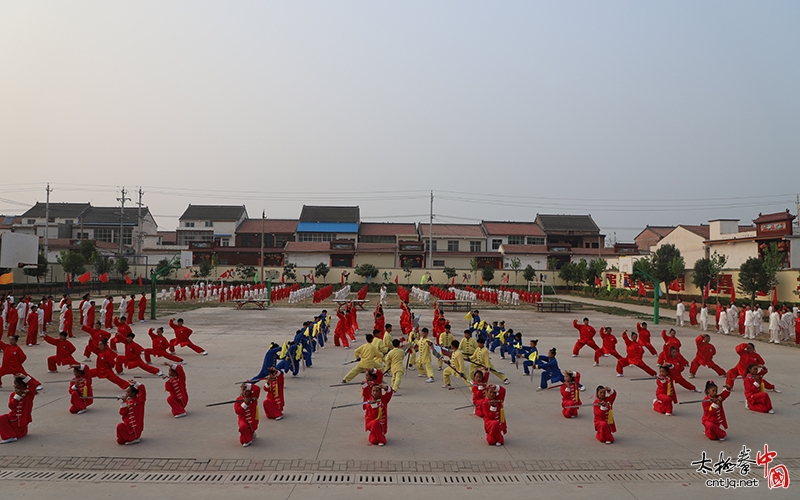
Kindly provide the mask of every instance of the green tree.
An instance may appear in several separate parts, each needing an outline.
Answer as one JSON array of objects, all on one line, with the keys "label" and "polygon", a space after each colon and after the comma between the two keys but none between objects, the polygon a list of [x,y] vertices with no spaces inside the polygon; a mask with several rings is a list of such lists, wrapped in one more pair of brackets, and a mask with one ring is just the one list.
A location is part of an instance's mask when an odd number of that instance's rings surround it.
[{"label": "green tree", "polygon": [[751,306],[755,304],[755,298],[758,292],[764,292],[768,290],[769,281],[764,268],[764,262],[760,259],[754,257],[750,257],[742,264],[739,270],[738,287],[743,293],[750,297],[750,302]]},{"label": "green tree", "polygon": [[607,260],[600,258],[596,258],[589,261],[586,268],[586,272],[585,281],[590,287],[594,287],[596,283],[596,278],[600,278],[607,268]]},{"label": "green tree", "polygon": [[457,276],[457,270],[453,267],[444,267],[442,271],[446,276],[449,280]]},{"label": "green tree", "polygon": [[482,268],[482,278],[485,283],[491,282],[494,278],[495,273],[495,269],[491,266],[487,265]]},{"label": "green tree", "polygon": [[79,252],[84,258],[84,262],[90,264],[95,264],[97,256],[96,245],[95,240],[82,239],[79,245]]},{"label": "green tree", "polygon": [[669,291],[669,285],[671,282],[685,274],[685,262],[678,249],[672,244],[667,244],[659,247],[653,255],[652,260],[652,276],[661,282],[665,284],[667,304],[670,304]]},{"label": "green tree", "polygon": [[469,262],[471,274],[473,278],[473,282],[477,281],[477,274],[479,267],[479,266],[477,258],[471,258]]},{"label": "green tree", "polygon": [[526,267],[523,271],[523,279],[527,282],[536,280],[537,274],[536,270],[529,264]]},{"label": "green tree", "polygon": [[323,278],[323,282],[325,281],[326,277],[330,270],[329,266],[321,261],[320,263],[315,266],[314,272],[314,276]]},{"label": "green tree", "polygon": [[360,276],[366,280],[376,277],[380,272],[378,268],[372,264],[368,263],[365,263],[358,266],[354,269],[354,273]]},{"label": "green tree", "polygon": [[547,269],[550,271],[554,271],[558,270],[558,264],[559,260],[554,257],[548,257],[547,260]]},{"label": "green tree", "polygon": [[282,275],[288,280],[296,280],[296,265],[293,263],[288,263],[284,265]]},{"label": "green tree", "polygon": [[571,290],[571,285],[575,283],[580,283],[583,281],[580,270],[577,264],[569,262],[562,265],[560,269],[558,274],[559,278],[567,284],[569,290]]},{"label": "green tree", "polygon": [[198,276],[201,278],[206,278],[211,275],[212,270],[213,266],[211,262],[208,258],[202,258],[199,262]]},{"label": "green tree", "polygon": [[510,266],[511,270],[513,270],[515,274],[515,286],[517,283],[518,279],[518,275],[520,271],[521,267],[521,262],[519,258],[515,257],[513,257],[510,262]]},{"label": "green tree", "polygon": [[85,266],[86,262],[84,256],[78,252],[65,250],[60,252],[57,258],[57,262],[61,265],[65,273],[69,273],[72,279],[73,278],[86,272]]},{"label": "green tree", "polygon": [[23,270],[24,274],[28,276],[35,277],[38,283],[42,277],[46,276],[48,268],[48,264],[47,259],[43,252],[39,252],[37,260],[37,265],[33,268]]},{"label": "green tree", "polygon": [[573,269],[574,274],[573,279],[574,277],[576,283],[581,283],[593,286],[593,282],[589,283],[587,279],[588,271],[588,262],[582,258],[575,266],[574,271]]},{"label": "green tree", "polygon": [[115,269],[117,273],[121,276],[125,275],[129,272],[130,268],[129,262],[127,258],[123,257],[118,257],[115,263]]},{"label": "green tree", "polygon": [[236,265],[235,272],[237,277],[241,280],[247,281],[252,280],[256,273],[256,268],[253,266],[247,266],[241,263]]},{"label": "green tree", "polygon": [[766,281],[766,291],[778,285],[779,281],[777,275],[778,271],[783,268],[784,255],[778,249],[777,245],[774,243],[770,243],[763,253],[763,264]]}]

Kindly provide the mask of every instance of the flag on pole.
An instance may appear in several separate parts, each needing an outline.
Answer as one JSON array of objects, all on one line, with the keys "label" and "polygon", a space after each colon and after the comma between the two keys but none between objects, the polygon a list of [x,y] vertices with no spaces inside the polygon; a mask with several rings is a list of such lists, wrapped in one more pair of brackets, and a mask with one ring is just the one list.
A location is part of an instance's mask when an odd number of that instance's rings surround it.
[{"label": "flag on pole", "polygon": [[627,274],[623,276],[623,284],[624,288],[630,288],[629,282],[628,279]]},{"label": "flag on pole", "polygon": [[285,275],[282,275],[281,278],[281,283],[284,284],[285,284]]},{"label": "flag on pole", "polygon": [[661,297],[662,296],[661,287],[661,283],[658,283],[657,286],[654,287],[654,297],[657,299]]},{"label": "flag on pole", "polygon": [[98,280],[104,283],[107,283],[109,279],[107,273],[104,273],[99,276],[98,275]]},{"label": "flag on pole", "polygon": [[139,286],[143,286],[143,279],[141,275],[138,278],[138,282]]},{"label": "flag on pole", "polygon": [[315,275],[312,271],[311,276],[311,281],[312,285],[315,285]]},{"label": "flag on pole", "polygon": [[188,269],[186,274],[185,274],[183,279],[186,280],[190,279],[191,277],[191,269]]},{"label": "flag on pole", "polygon": [[644,284],[642,280],[639,280],[638,283],[638,294],[641,296],[645,296],[646,294],[646,290]]},{"label": "flag on pole", "polygon": [[479,284],[480,287],[484,286],[483,285],[483,277],[481,277]]},{"label": "flag on pole", "polygon": [[81,284],[85,284],[87,282],[91,280],[91,273],[87,271],[88,272],[86,272],[77,278]]},{"label": "flag on pole", "polygon": [[257,271],[254,275],[254,284],[258,284],[259,282],[259,274]]},{"label": "flag on pole", "polygon": [[9,272],[4,274],[0,275],[0,284],[3,285],[9,284],[13,284],[13,272]]},{"label": "flag on pole", "polygon": [[426,280],[426,275],[423,274],[420,281],[420,285],[424,285]]},{"label": "flag on pole", "polygon": [[594,281],[596,286],[601,286],[602,284],[602,282],[600,278],[596,276]]},{"label": "flag on pole", "polygon": [[68,289],[71,289],[71,277],[70,273],[66,273],[65,277],[67,290]]},{"label": "flag on pole", "polygon": [[451,286],[454,286],[455,284],[455,278],[454,276],[451,280]]},{"label": "flag on pole", "polygon": [[395,280],[394,280],[396,284],[399,284],[399,274],[395,276]]},{"label": "flag on pole", "polygon": [[610,281],[608,277],[606,277],[606,288],[609,293],[612,289]]},{"label": "flag on pole", "polygon": [[127,273],[125,276],[125,281],[127,285],[131,285],[133,282],[133,281],[129,276]]},{"label": "flag on pole", "polygon": [[773,294],[772,305],[777,307],[778,301],[777,287],[773,287]]},{"label": "flag on pole", "polygon": [[706,285],[703,292],[703,299],[704,301],[707,300],[710,294],[710,282],[706,284]]}]

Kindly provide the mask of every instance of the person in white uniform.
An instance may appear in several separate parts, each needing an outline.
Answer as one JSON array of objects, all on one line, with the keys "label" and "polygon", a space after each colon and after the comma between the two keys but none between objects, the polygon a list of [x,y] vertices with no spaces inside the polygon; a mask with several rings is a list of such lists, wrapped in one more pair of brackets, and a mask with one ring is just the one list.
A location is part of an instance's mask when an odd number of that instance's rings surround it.
[{"label": "person in white uniform", "polygon": [[676,318],[677,326],[683,327],[684,325],[685,306],[680,298],[678,299],[676,310]]},{"label": "person in white uniform", "polygon": [[706,331],[708,327],[708,315],[709,311],[706,303],[703,303],[700,312],[699,319],[699,323],[702,331]]}]

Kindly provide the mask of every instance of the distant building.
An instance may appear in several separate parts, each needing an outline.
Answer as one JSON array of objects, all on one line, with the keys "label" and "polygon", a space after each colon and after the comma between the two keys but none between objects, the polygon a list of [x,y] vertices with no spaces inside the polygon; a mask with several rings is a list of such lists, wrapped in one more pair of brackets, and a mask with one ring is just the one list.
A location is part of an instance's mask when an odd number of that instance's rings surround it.
[{"label": "distant building", "polygon": [[569,248],[599,249],[604,247],[605,235],[602,234],[590,215],[561,215],[537,214],[535,222],[542,229],[546,236],[548,246],[555,245],[562,247],[569,246]]},{"label": "distant building", "polygon": [[640,252],[645,253],[649,253],[651,248],[657,244],[662,239],[675,229],[676,226],[653,226],[647,225],[634,239],[634,241],[638,247]]},{"label": "distant building", "polygon": [[[498,269],[502,269],[502,255],[496,251],[486,251],[486,236],[481,224],[432,224],[432,241],[430,241],[430,224],[419,224],[419,231],[421,243],[425,245],[425,252],[432,243],[432,267],[453,267],[461,269],[470,268],[471,259],[476,259],[479,269],[488,266]],[[425,267],[426,254],[418,260],[420,264],[408,267]]]},{"label": "distant building", "polygon": [[486,236],[486,249],[491,250],[498,251],[501,245],[532,246],[544,246],[546,243],[546,237],[545,233],[539,225],[534,222],[492,221],[481,221],[481,225]]},{"label": "distant building", "polygon": [[335,240],[357,240],[360,221],[360,210],[358,206],[311,206],[303,205],[296,231],[296,242],[329,242]]},{"label": "distant building", "polygon": [[179,226],[177,230],[177,245],[188,245],[200,242],[205,243],[205,248],[212,245],[224,247],[232,245],[236,229],[247,217],[247,212],[245,206],[208,205],[193,205],[191,203],[179,219]]}]

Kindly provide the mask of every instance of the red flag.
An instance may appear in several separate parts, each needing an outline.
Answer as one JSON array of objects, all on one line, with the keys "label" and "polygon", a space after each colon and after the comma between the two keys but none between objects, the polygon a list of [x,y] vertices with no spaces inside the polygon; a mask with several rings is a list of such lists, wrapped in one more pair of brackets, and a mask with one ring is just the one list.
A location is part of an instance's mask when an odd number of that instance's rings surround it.
[{"label": "red flag", "polygon": [[133,281],[129,276],[127,273],[125,276],[125,281],[127,285],[131,285],[133,282]]},{"label": "red flag", "polygon": [[104,283],[107,283],[109,279],[107,273],[104,273],[99,276],[98,275],[98,280]]},{"label": "red flag", "polygon": [[772,305],[777,307],[778,301],[777,287],[773,287],[773,294]]},{"label": "red flag", "polygon": [[285,275],[282,275],[281,278],[281,283],[284,284],[285,284]]},{"label": "red flag", "polygon": [[595,285],[597,286],[601,286],[602,284],[602,282],[600,278],[599,277],[595,277]]},{"label": "red flag", "polygon": [[710,282],[706,284],[706,285],[703,292],[703,299],[704,301],[708,299],[710,292]]},{"label": "red flag", "polygon": [[645,296],[646,294],[645,286],[644,285],[643,281],[639,280],[638,283],[638,294],[641,296]]},{"label": "red flag", "polygon": [[91,280],[91,275],[88,271],[82,275],[78,277],[78,279],[81,284],[85,284],[87,282]]},{"label": "red flag", "polygon": [[315,276],[313,272],[311,274],[311,282],[313,286],[315,283]]},{"label": "red flag", "polygon": [[400,274],[396,275],[395,280],[394,280],[396,284],[399,284],[399,275]]},{"label": "red flag", "polygon": [[679,291],[680,291],[679,283],[678,283],[677,279],[671,282],[669,286],[669,290],[678,292]]},{"label": "red flag", "polygon": [[736,299],[736,289],[734,284],[731,289],[731,293],[730,297],[731,303],[734,303]]},{"label": "red flag", "polygon": [[454,276],[451,280],[451,286],[454,286],[455,282],[455,278]]},{"label": "red flag", "polygon": [[183,279],[186,280],[191,278],[191,270],[189,269],[186,274],[185,274]]},{"label": "red flag", "polygon": [[138,282],[139,286],[143,286],[143,280],[141,274],[138,278]]}]

